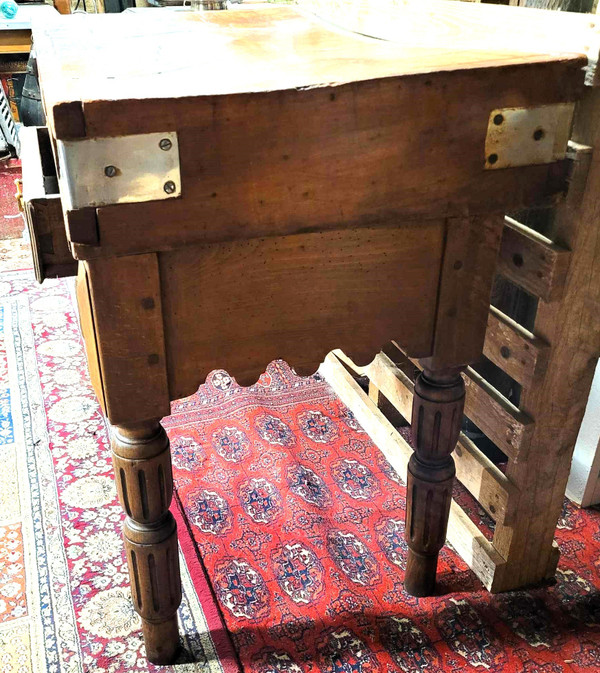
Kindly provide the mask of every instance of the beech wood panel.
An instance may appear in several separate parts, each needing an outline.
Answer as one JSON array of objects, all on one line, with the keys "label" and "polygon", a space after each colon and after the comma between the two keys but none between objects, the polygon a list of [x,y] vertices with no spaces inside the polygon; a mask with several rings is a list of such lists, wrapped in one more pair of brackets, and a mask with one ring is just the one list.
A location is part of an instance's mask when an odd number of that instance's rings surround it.
[{"label": "beech wood panel", "polygon": [[497,267],[498,272],[530,293],[548,302],[557,300],[562,294],[565,281],[571,257],[571,252],[554,243],[540,234],[507,216],[505,229],[503,230],[501,247]]},{"label": "beech wood panel", "polygon": [[[460,215],[515,209],[552,200],[565,190],[565,163],[490,171],[484,170],[484,148],[490,109],[550,103],[576,94],[540,84],[557,79],[572,83],[581,76],[572,70],[567,78],[559,66],[523,73],[508,71],[437,73],[404,79],[353,83],[342,86],[207,99],[175,99],[166,106],[155,101],[126,101],[127,115],[117,115],[111,133],[133,132],[121,122],[130,116],[135,120],[135,133],[178,130],[183,196],[163,201],[105,206],[97,209],[100,246],[81,249],[77,255],[94,256],[171,249],[184,245],[321,230],[386,224],[393,225],[407,218]],[[107,132],[93,126],[91,104],[86,104],[86,127],[89,134]],[[114,114],[110,104],[97,103],[99,121]],[[523,96],[522,77],[532,82]],[[166,221],[178,224],[164,227]]]},{"label": "beech wood panel", "polygon": [[548,362],[549,346],[544,340],[534,335],[497,309],[491,306],[488,318],[488,323],[483,352],[485,356],[521,385],[528,387],[542,374]]},{"label": "beech wood panel", "polygon": [[188,248],[159,255],[168,360],[170,394],[173,399],[192,394],[212,369],[223,367],[243,385],[254,383],[270,361],[277,358],[286,359],[300,374],[312,374],[328,351],[341,345],[358,362],[368,362],[391,335],[400,334],[412,352],[430,354],[444,230],[443,220],[389,229],[361,229],[356,231],[316,233]]},{"label": "beech wood panel", "polygon": [[166,363],[157,255],[150,254],[98,260],[86,264],[104,396],[106,414],[112,425],[131,423],[163,417],[170,413],[170,402],[167,384]]},{"label": "beech wood panel", "polygon": [[[210,13],[161,12],[159,16],[130,14],[87,17],[85,22],[59,16],[35,28],[36,47],[45,53],[44,62],[40,64],[47,110],[54,117],[54,106],[71,101],[80,101],[85,119],[96,129],[115,129],[113,119],[100,120],[94,113],[96,101],[176,99],[197,96],[216,96],[301,89],[427,73],[489,68],[499,69],[537,63],[546,65],[558,62],[587,66],[583,46],[584,38],[561,50],[561,39],[549,34],[541,44],[506,46],[506,33],[498,34],[496,18],[479,11],[486,37],[495,33],[496,45],[481,40],[479,47],[464,42],[466,37],[455,23],[445,32],[426,40],[436,25],[430,13],[411,12],[405,5],[406,33],[399,42],[368,38],[340,30],[290,6]],[[502,13],[511,27],[524,22],[532,29],[535,21],[505,9]],[[98,59],[98,52],[103,54],[107,43],[111,44],[111,57]],[[130,115],[120,114],[130,126],[134,120]],[[218,69],[201,67],[214,62],[221,64]],[[549,85],[558,92],[561,81]]]},{"label": "beech wood panel", "polygon": [[[503,7],[499,5],[524,5],[516,0],[500,0],[485,4],[440,0],[379,0],[375,3],[369,0],[300,0],[298,5],[343,28],[378,38],[409,45],[415,44],[432,49],[454,42],[458,51],[481,50],[499,55],[514,52],[542,52],[554,47],[561,51],[572,51],[586,54],[589,60],[587,81],[593,85],[600,47],[600,21],[594,16],[578,12],[563,11],[555,13],[540,9],[520,7]],[[537,2],[539,8],[544,4]]]}]

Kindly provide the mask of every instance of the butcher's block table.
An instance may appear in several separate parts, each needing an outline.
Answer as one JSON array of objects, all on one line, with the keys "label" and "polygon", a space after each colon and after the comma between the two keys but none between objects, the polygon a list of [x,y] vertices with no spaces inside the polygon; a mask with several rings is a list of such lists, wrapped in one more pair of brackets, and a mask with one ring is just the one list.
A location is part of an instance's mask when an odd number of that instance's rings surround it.
[{"label": "butcher's block table", "polygon": [[[493,45],[488,49],[464,48],[459,24],[429,47],[374,39],[343,31],[289,7],[196,14],[161,10],[119,15],[57,17],[34,30],[44,104],[57,161],[66,234],[73,257],[80,260],[77,293],[91,376],[112,431],[115,473],[120,499],[127,515],[124,532],[135,608],[142,617],[148,658],[157,663],[172,661],[178,644],[177,611],[181,596],[175,521],[170,513],[172,478],[168,440],[159,420],[170,413],[170,401],[192,394],[210,370],[223,367],[242,384],[253,384],[270,360],[284,357],[301,374],[312,374],[329,350],[341,347],[356,363],[367,363],[392,338],[425,367],[416,385],[413,415],[416,451],[409,465],[406,535],[410,549],[405,584],[408,592],[426,596],[434,591],[437,557],[445,538],[454,472],[452,454],[460,427],[464,394],[460,370],[480,356],[487,318],[489,294],[505,211],[554,199],[565,187],[568,161],[564,160],[574,102],[581,96],[587,58],[552,47],[535,53]],[[410,32],[429,31],[426,22]]]}]

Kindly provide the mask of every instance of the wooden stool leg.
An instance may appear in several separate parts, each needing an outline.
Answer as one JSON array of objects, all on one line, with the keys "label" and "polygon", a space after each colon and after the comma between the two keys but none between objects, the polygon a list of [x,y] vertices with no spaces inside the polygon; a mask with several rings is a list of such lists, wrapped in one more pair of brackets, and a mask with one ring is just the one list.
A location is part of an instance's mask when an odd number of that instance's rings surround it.
[{"label": "wooden stool leg", "polygon": [[113,427],[112,438],[113,461],[119,498],[127,516],[124,527],[124,535],[134,607],[142,618],[143,631],[148,661],[157,664],[173,663],[179,644],[177,610],[181,600],[181,587],[176,528],[176,523],[169,510],[173,487],[169,440],[159,421],[148,421],[136,425]]},{"label": "wooden stool leg", "polygon": [[412,433],[415,449],[408,466],[406,523],[405,534],[409,548],[404,590],[414,596],[428,596],[434,594],[438,555],[445,541],[455,473],[455,465],[451,454],[456,445],[461,425],[464,403],[464,383],[460,374],[461,368],[452,370],[436,371],[424,370],[417,379],[414,392],[412,416]]}]

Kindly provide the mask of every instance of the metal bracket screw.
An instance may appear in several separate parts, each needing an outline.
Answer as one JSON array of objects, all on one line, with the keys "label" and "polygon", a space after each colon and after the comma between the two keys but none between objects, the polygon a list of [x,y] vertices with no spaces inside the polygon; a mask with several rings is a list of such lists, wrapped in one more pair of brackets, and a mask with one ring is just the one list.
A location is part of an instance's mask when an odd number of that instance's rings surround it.
[{"label": "metal bracket screw", "polygon": [[76,210],[87,207],[97,207],[114,204],[137,203],[175,198],[181,195],[181,175],[177,133],[164,130],[160,132],[112,137],[102,137],[57,141],[57,151],[66,187],[63,191],[65,210]]}]

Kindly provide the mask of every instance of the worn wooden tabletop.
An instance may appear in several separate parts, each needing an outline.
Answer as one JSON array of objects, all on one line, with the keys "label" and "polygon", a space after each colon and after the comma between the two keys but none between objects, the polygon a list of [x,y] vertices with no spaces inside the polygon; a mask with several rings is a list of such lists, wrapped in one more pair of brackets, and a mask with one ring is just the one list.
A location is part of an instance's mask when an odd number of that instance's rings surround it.
[{"label": "worn wooden tabletop", "polygon": [[[136,14],[58,17],[35,26],[35,41],[45,57],[40,65],[51,103],[75,100],[150,98],[217,95],[306,88],[422,73],[563,60],[581,59],[581,54],[561,50],[559,41],[535,42],[530,50],[501,41],[491,18],[489,27],[496,39],[487,44],[468,41],[469,28],[447,18],[433,25],[425,13],[407,11],[401,35],[393,42],[364,36],[343,30],[291,7],[274,7],[258,12],[251,10],[199,13],[156,10]],[[480,20],[480,30],[488,29],[485,13]]]}]

